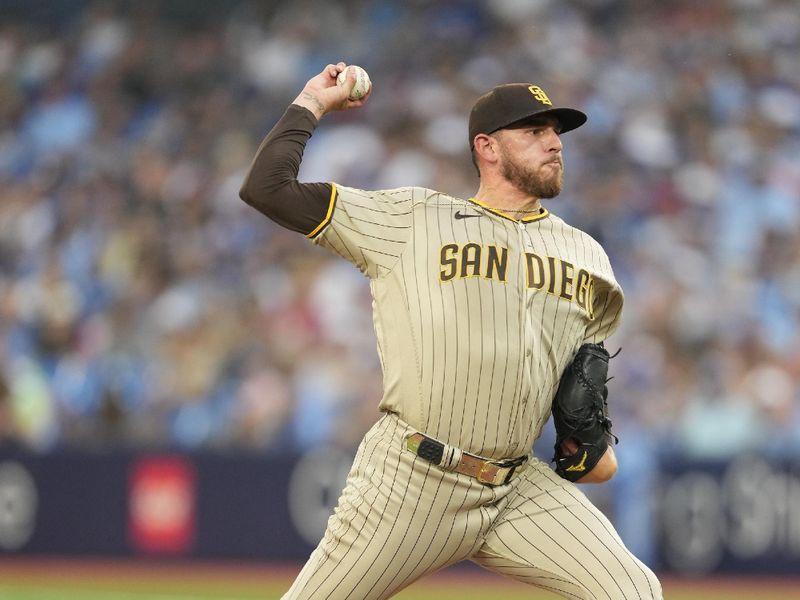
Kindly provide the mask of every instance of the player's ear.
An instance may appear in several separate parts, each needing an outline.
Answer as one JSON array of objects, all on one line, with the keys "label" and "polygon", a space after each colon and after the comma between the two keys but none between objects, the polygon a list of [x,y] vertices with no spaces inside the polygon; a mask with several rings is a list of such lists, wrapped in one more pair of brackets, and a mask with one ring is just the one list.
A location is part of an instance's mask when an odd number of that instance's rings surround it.
[{"label": "player's ear", "polygon": [[490,163],[497,162],[498,158],[497,149],[497,140],[486,134],[477,134],[473,140],[474,146],[474,150],[476,157],[476,161],[480,163],[482,161]]}]

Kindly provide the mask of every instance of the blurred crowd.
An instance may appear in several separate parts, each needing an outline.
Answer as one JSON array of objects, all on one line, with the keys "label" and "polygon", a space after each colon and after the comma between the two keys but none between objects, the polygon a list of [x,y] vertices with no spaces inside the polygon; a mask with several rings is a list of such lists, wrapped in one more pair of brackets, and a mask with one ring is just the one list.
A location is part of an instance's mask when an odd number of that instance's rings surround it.
[{"label": "blurred crowd", "polygon": [[259,142],[309,78],[337,59],[364,66],[372,76],[375,92],[364,109],[326,117],[307,148],[300,179],[374,189],[418,184],[468,198],[478,187],[468,152],[466,118],[474,99],[497,83],[535,81],[558,103],[577,106],[590,114],[587,126],[565,137],[565,193],[545,206],[595,236],[605,247],[627,296],[624,324],[608,343],[623,350],[612,363],[611,408],[616,430],[631,450],[651,446],[705,458],[724,458],[744,448],[780,456],[800,455],[800,15],[795,0],[681,0],[641,3],[622,0],[355,1],[219,2],[5,2],[0,9],[0,440],[44,452],[67,447],[142,447],[286,452],[328,443],[353,445],[376,418],[382,380],[372,325],[369,283],[356,269],[274,224],[238,199],[238,190]]}]

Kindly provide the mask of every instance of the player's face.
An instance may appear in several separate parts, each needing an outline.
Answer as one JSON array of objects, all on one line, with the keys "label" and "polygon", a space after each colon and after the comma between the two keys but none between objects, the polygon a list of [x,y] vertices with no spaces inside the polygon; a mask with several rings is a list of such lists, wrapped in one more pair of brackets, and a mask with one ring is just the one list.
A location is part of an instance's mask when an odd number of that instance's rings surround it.
[{"label": "player's face", "polygon": [[563,167],[562,146],[559,134],[560,126],[555,118],[539,118],[527,123],[522,127],[508,128],[498,132],[501,174],[517,189],[535,198],[553,198],[561,192],[563,181]]}]

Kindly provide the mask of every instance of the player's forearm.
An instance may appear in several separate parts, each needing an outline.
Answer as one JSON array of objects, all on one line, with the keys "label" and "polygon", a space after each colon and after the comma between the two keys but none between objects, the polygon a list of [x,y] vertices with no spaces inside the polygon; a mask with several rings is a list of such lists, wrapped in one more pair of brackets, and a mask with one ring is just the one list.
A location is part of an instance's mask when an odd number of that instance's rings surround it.
[{"label": "player's forearm", "polygon": [[613,446],[609,444],[606,451],[592,470],[576,482],[581,483],[603,483],[609,480],[616,474],[618,465]]},{"label": "player's forearm", "polygon": [[317,118],[303,106],[291,105],[263,141],[258,150],[239,192],[241,199],[281,225],[304,234],[313,230],[324,219],[327,212],[331,193],[331,185],[327,183],[301,184],[297,178],[305,146],[317,125]]},{"label": "player's forearm", "polygon": [[318,122],[323,117],[326,112],[323,102],[312,92],[305,90],[303,90],[293,102],[293,104],[305,108],[314,115],[314,116]]}]

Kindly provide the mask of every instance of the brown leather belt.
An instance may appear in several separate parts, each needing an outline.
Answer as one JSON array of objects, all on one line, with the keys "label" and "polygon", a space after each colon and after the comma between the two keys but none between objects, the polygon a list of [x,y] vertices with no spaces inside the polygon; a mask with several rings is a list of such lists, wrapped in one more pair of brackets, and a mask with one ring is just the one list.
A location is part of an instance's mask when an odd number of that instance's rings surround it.
[{"label": "brown leather belt", "polygon": [[506,484],[512,479],[518,467],[528,460],[527,456],[507,460],[497,461],[470,454],[426,436],[421,433],[413,433],[406,438],[406,445],[408,449],[429,462],[445,470],[460,473],[474,478],[484,484],[494,486]]}]

